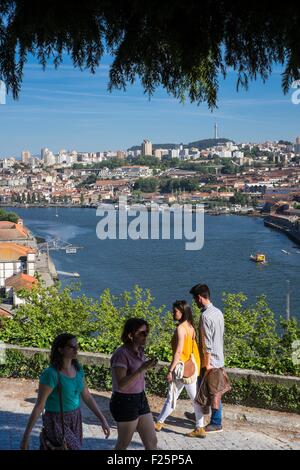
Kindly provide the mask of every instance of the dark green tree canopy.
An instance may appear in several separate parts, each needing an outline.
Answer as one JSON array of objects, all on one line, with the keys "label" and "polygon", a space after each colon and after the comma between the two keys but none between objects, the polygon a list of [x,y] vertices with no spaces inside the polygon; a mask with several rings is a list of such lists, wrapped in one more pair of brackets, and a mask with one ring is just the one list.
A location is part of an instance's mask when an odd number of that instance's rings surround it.
[{"label": "dark green tree canopy", "polygon": [[211,0],[112,0],[87,0],[80,2],[66,0],[2,0],[0,4],[0,76],[16,99],[21,87],[24,65],[30,53],[36,56],[43,67],[52,60],[56,67],[62,62],[64,54],[69,54],[75,66],[95,72],[105,51],[113,56],[108,88],[125,89],[126,85],[140,79],[146,93],[152,94],[157,86],[162,85],[170,94],[182,100],[187,98],[193,102],[205,101],[212,107],[216,106],[219,79],[233,69],[237,74],[237,86],[247,87],[249,82],[261,76],[264,81],[270,76],[274,64],[284,64],[285,70],[282,77],[282,87],[286,94],[293,80],[300,79],[300,9],[295,2],[286,1],[278,4],[272,1],[248,2]]}]

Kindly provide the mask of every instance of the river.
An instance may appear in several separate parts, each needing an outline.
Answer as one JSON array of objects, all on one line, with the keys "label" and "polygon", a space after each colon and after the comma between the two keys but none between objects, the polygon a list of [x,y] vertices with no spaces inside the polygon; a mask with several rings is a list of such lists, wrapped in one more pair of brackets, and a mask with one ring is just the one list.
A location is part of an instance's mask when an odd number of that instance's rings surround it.
[{"label": "river", "polygon": [[[200,282],[208,284],[211,290],[213,302],[222,308],[222,292],[244,292],[251,303],[259,294],[266,294],[268,301],[276,316],[285,315],[286,307],[287,279],[290,281],[291,314],[300,318],[300,248],[283,234],[265,227],[262,219],[244,216],[227,215],[214,217],[205,214],[205,241],[203,249],[199,251],[185,251],[185,240],[98,240],[96,233],[96,226],[99,221],[95,209],[77,208],[38,208],[9,208],[21,216],[25,224],[34,234],[50,240],[57,237],[63,241],[84,247],[75,254],[67,254],[63,251],[52,251],[51,255],[58,271],[79,272],[82,292],[89,296],[97,297],[103,289],[108,288],[115,294],[131,289],[136,284],[150,289],[155,299],[155,305],[169,305],[176,299],[190,299],[189,290],[193,285]],[[265,252],[268,262],[265,266],[257,265],[249,260],[250,253]],[[63,285],[70,283],[70,278],[62,278]],[[291,254],[284,254],[281,250],[285,250]]]}]

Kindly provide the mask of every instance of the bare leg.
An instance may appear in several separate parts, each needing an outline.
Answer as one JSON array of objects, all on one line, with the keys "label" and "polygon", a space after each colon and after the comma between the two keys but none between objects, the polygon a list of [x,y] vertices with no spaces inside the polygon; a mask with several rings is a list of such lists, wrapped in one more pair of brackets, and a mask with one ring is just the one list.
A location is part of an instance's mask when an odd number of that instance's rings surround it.
[{"label": "bare leg", "polygon": [[135,421],[125,422],[118,422],[117,424],[118,436],[117,442],[115,448],[115,450],[126,450],[132,439],[134,433],[137,429],[138,420],[133,420]]},{"label": "bare leg", "polygon": [[156,450],[157,448],[157,442],[156,431],[155,433],[153,418],[152,413],[148,413],[148,414],[140,416],[138,420],[137,430],[145,447],[145,450]]}]

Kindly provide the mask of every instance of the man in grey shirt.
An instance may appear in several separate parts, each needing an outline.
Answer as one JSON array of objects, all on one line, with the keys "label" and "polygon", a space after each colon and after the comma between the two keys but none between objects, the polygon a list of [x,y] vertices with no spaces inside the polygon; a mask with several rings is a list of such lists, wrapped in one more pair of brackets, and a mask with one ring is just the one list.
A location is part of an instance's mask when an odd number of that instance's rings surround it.
[{"label": "man in grey shirt", "polygon": [[[206,372],[215,368],[224,368],[224,318],[222,312],[211,303],[210,296],[210,291],[207,285],[199,284],[190,289],[190,293],[193,297],[198,307],[202,310],[202,314],[200,324],[199,338],[200,344],[201,367],[200,381]],[[211,422],[205,429],[207,433],[222,432],[222,404],[221,402],[218,410],[212,408]]]}]

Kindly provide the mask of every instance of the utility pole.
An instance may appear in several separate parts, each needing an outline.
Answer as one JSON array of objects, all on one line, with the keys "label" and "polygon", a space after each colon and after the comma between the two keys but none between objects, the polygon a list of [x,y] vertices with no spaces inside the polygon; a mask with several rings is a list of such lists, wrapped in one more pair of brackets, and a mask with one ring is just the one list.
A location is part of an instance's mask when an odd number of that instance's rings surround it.
[{"label": "utility pole", "polygon": [[286,311],[286,315],[288,322],[290,319],[290,282],[291,281],[287,280],[287,294]]}]

